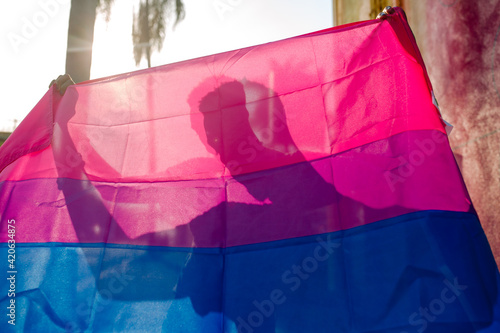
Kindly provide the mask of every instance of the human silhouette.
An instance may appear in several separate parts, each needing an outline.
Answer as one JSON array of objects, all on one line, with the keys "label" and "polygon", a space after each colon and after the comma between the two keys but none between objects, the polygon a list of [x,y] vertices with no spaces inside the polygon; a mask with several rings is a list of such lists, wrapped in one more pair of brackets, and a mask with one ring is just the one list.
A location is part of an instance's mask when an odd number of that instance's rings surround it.
[{"label": "human silhouette", "polygon": [[[332,308],[348,308],[348,297],[338,285],[346,285],[344,272],[333,269],[342,266],[342,251],[323,253],[324,261],[316,261],[313,271],[306,273],[298,267],[319,245],[315,235],[344,229],[342,216],[377,216],[377,210],[342,195],[332,185],[332,171],[327,160],[309,163],[293,141],[287,126],[286,113],[280,100],[271,89],[257,83],[222,78],[213,88],[213,81],[203,82],[193,91],[188,102],[194,115],[202,113],[202,117],[192,117],[192,126],[209,151],[217,155],[226,171],[221,171],[226,198],[188,223],[171,230],[145,234],[131,240],[103,203],[98,190],[86,179],[83,161],[74,164],[79,168],[78,180],[68,179],[60,168],[58,186],[63,191],[70,216],[80,243],[98,239],[111,243],[126,244],[132,240],[134,244],[164,244],[164,248],[149,252],[139,249],[133,252],[107,246],[101,251],[99,258],[84,249],[95,278],[97,291],[103,290],[111,284],[117,270],[135,278],[113,295],[113,300],[141,302],[163,301],[168,304],[163,326],[165,331],[190,331],[189,326],[177,327],[179,322],[192,321],[186,314],[192,311],[199,319],[190,330],[224,331],[232,328],[244,333],[259,332],[321,330],[325,320],[307,322],[307,328],[293,321],[294,314],[321,316],[341,326],[347,319],[342,311],[334,312]],[[59,131],[53,135],[66,143],[66,149],[76,151],[66,124],[74,114],[68,113],[60,121]],[[54,148],[55,160],[64,159],[65,150]],[[178,243],[193,244],[190,248],[170,247]],[[294,244],[296,248],[291,254],[285,248]],[[106,315],[106,307],[95,316]],[[269,299],[277,300],[271,310]],[[340,247],[340,239],[334,247]]]}]

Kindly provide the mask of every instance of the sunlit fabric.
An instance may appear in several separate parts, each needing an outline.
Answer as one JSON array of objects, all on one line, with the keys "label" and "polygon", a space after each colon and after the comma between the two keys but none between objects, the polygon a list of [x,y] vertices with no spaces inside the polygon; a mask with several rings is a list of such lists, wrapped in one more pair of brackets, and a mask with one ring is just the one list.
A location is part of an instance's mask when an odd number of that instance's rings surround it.
[{"label": "sunlit fabric", "polygon": [[386,19],[348,25],[276,42],[83,83],[70,87],[63,97],[51,88],[0,149],[1,259],[7,273],[8,220],[16,220],[16,326],[9,324],[7,314],[9,282],[0,283],[1,331],[38,332],[207,332],[211,333],[310,332],[408,333],[413,332],[500,332],[499,272],[451,151],[442,118],[433,103],[430,83],[414,39],[400,10]]}]

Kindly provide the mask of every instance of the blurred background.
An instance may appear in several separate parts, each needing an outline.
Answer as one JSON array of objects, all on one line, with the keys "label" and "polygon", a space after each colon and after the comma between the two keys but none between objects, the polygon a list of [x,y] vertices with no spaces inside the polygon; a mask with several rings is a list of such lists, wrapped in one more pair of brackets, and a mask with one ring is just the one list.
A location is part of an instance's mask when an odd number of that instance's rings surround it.
[{"label": "blurred background", "polygon": [[372,19],[387,5],[403,7],[421,51],[444,118],[455,126],[450,136],[450,143],[498,263],[500,263],[500,212],[500,50],[499,42],[500,26],[500,0],[273,0],[25,0],[4,2],[0,17],[0,67],[3,78],[0,83],[0,145],[45,93],[51,80],[68,71],[77,82],[146,68],[277,40],[351,22]]}]

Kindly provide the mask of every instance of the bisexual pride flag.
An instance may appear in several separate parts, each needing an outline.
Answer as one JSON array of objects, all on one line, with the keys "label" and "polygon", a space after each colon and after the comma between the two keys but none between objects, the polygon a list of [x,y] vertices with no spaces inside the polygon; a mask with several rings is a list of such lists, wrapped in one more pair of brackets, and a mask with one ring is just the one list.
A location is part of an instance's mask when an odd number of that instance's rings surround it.
[{"label": "bisexual pride flag", "polygon": [[424,332],[499,332],[499,273],[452,153],[422,59],[401,10],[385,18],[346,25],[276,42],[87,82],[70,87],[62,98],[52,87],[0,149],[1,264],[3,277],[0,286],[1,332],[301,332],[397,333]]}]

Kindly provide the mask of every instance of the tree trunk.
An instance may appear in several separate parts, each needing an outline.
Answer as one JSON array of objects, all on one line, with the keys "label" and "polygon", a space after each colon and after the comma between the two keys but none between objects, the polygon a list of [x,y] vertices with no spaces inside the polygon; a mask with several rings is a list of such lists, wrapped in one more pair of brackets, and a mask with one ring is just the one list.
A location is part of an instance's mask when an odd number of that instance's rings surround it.
[{"label": "tree trunk", "polygon": [[70,74],[74,81],[78,83],[84,81],[89,80],[90,74],[92,55],[92,48],[94,32],[94,28],[96,17],[96,10],[99,0],[72,0],[69,21],[68,38],[66,64],[66,73]]}]

